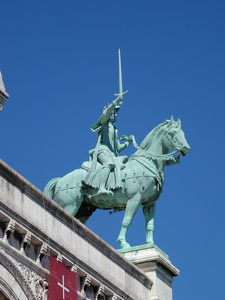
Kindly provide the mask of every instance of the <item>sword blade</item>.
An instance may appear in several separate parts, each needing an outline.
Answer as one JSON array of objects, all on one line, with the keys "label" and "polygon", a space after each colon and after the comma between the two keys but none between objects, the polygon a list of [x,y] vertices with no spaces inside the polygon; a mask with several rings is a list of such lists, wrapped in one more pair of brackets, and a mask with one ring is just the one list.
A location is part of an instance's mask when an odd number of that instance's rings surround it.
[{"label": "sword blade", "polygon": [[122,78],[122,72],[121,57],[121,53],[119,48],[118,51],[118,57],[119,73],[119,94],[122,94],[123,93]]}]

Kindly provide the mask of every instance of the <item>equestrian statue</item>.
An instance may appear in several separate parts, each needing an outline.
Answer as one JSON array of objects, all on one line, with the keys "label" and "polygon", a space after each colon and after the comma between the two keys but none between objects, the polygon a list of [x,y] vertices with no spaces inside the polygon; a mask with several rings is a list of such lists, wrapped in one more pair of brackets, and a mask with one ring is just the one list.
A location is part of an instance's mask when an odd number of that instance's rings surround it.
[{"label": "equestrian statue", "polygon": [[[61,178],[53,178],[45,187],[44,192],[48,197],[53,199],[69,213],[79,219],[82,223],[86,222],[96,209],[112,210],[116,212],[126,210],[122,223],[121,229],[117,241],[122,249],[131,247],[126,240],[126,233],[131,224],[133,218],[140,206],[142,206],[146,227],[146,243],[150,246],[154,245],[153,237],[155,204],[161,194],[164,182],[164,170],[165,166],[169,166],[179,163],[179,158],[186,155],[190,151],[190,147],[186,141],[184,133],[181,128],[181,120],[175,121],[172,117],[159,125],[149,132],[140,145],[138,146],[133,135],[118,137],[118,131],[114,124],[125,94],[122,87],[122,74],[120,50],[119,51],[119,94],[116,94],[117,98],[105,107],[102,114],[96,123],[90,129],[97,134],[97,141],[95,149],[89,151],[89,161],[83,163],[80,169],[75,170]],[[121,151],[130,146],[132,142],[137,151],[130,157],[118,155]],[[126,140],[122,144],[120,140]]]}]

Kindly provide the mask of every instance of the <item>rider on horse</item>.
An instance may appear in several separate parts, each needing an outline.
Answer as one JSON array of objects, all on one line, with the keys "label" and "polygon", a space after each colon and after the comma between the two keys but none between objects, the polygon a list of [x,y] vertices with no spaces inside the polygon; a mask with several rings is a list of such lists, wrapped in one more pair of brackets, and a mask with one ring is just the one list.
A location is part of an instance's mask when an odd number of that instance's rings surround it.
[{"label": "rider on horse", "polygon": [[[121,187],[121,177],[120,172],[124,167],[124,163],[126,163],[128,159],[126,156],[118,157],[118,153],[129,146],[132,141],[132,137],[128,137],[126,143],[120,144],[118,136],[118,131],[114,124],[116,120],[117,113],[122,103],[123,98],[123,94],[120,94],[111,104],[107,105],[104,109],[102,114],[97,123],[94,124],[91,128],[91,130],[99,134],[98,135],[96,148],[92,151],[91,156],[91,166],[87,176],[84,181],[85,184],[94,188],[98,188],[98,192],[93,196],[96,197],[107,198],[113,196],[112,189],[117,189]],[[99,162],[102,166],[98,168]]]}]

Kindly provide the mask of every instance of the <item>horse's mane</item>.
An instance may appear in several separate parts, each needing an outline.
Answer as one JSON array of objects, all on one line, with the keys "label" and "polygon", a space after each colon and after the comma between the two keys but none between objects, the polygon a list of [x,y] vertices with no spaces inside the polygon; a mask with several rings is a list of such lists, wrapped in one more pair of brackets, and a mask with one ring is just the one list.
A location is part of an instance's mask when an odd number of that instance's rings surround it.
[{"label": "horse's mane", "polygon": [[140,146],[140,147],[142,150],[146,150],[150,147],[153,140],[156,135],[162,128],[163,127],[169,123],[170,121],[168,120],[164,122],[155,127],[145,138],[142,142]]}]

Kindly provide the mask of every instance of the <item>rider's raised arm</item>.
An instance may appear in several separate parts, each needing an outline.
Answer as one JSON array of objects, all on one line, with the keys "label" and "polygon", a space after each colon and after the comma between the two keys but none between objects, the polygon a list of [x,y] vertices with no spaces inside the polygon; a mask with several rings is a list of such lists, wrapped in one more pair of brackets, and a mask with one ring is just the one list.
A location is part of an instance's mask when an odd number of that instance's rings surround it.
[{"label": "rider's raised arm", "polygon": [[99,123],[102,124],[103,124],[108,121],[111,115],[114,111],[117,106],[122,103],[123,95],[119,95],[116,99],[112,101],[113,102],[109,104],[104,110],[99,120]]}]

